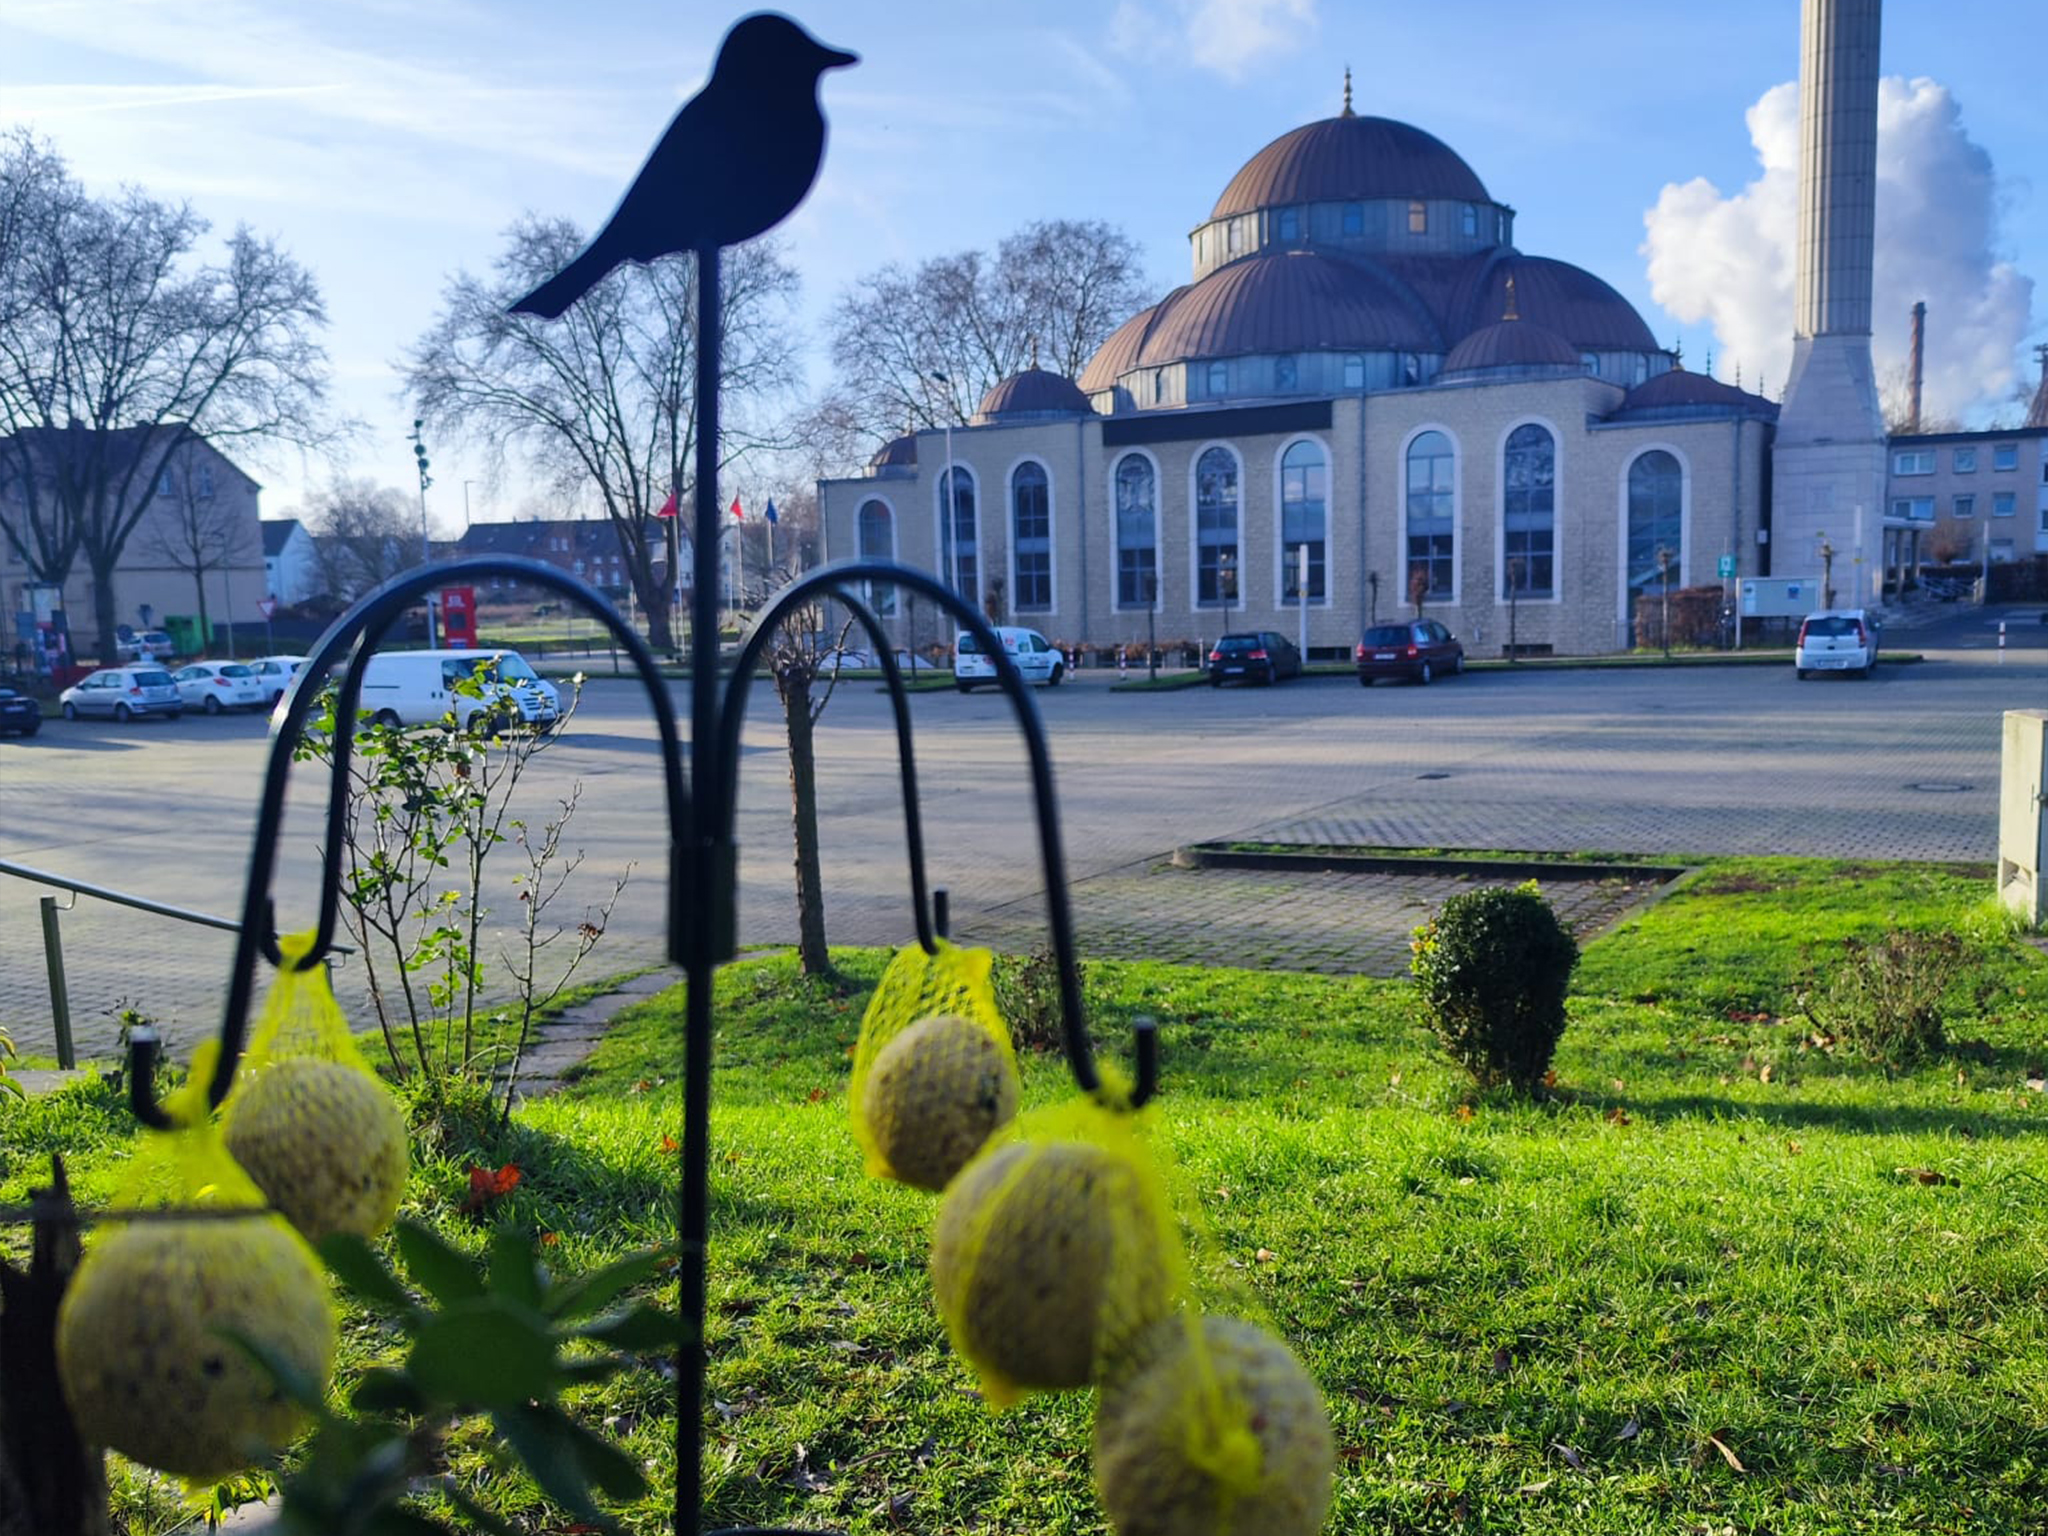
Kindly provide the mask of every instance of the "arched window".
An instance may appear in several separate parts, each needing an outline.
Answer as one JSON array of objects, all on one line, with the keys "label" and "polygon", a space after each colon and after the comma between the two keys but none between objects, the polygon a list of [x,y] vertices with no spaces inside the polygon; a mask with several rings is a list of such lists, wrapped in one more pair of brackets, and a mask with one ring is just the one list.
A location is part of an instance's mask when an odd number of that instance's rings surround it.
[{"label": "arched window", "polygon": [[1554,595],[1555,514],[1555,443],[1551,433],[1541,425],[1525,424],[1509,435],[1504,454],[1503,475],[1504,486],[1503,597],[1511,590],[1522,596],[1548,597]]},{"label": "arched window", "polygon": [[1637,457],[1629,467],[1627,486],[1627,578],[1630,598],[1629,621],[1633,629],[1634,599],[1639,593],[1661,591],[1667,578],[1666,563],[1660,559],[1660,551],[1668,553],[1668,580],[1674,585],[1679,583],[1682,528],[1683,470],[1675,456],[1664,450],[1652,450]]},{"label": "arched window", "polygon": [[1053,604],[1051,519],[1049,478],[1044,467],[1034,461],[1018,465],[1012,476],[1012,547],[1015,564],[1014,607],[1019,612],[1048,612]]},{"label": "arched window", "polygon": [[1196,548],[1197,560],[1196,593],[1198,606],[1230,606],[1239,598],[1239,467],[1237,457],[1227,449],[1214,446],[1201,454],[1196,467]]},{"label": "arched window", "polygon": [[[887,505],[879,500],[869,500],[860,507],[857,520],[858,556],[863,559],[894,559],[896,555],[892,513]],[[866,600],[882,617],[892,616],[896,609],[896,593],[893,584],[871,584],[867,586]]]},{"label": "arched window", "polygon": [[1115,471],[1117,559],[1117,605],[1124,607],[1144,607],[1155,601],[1157,578],[1156,478],[1150,460],[1136,453],[1124,456]]},{"label": "arched window", "polygon": [[[975,485],[971,474],[963,467],[956,466],[941,476],[941,519],[940,538],[941,574],[961,597],[976,608],[980,605],[977,554]],[[949,499],[946,481],[951,480]],[[950,516],[946,507],[950,498]]]},{"label": "arched window", "polygon": [[1404,598],[1411,590],[1416,571],[1424,575],[1427,596],[1445,598],[1452,594],[1455,568],[1454,531],[1454,450],[1449,436],[1433,429],[1418,435],[1407,450],[1405,496],[1407,573],[1402,590]]},{"label": "arched window", "polygon": [[1228,393],[1229,381],[1229,364],[1224,361],[1211,361],[1207,369],[1208,393],[1213,397],[1220,397]]},{"label": "arched window", "polygon": [[[1327,462],[1322,448],[1312,441],[1297,441],[1286,450],[1281,461],[1282,604],[1293,605],[1302,601],[1319,602],[1326,598]],[[1305,595],[1300,588],[1301,550],[1307,550],[1307,586]]]}]

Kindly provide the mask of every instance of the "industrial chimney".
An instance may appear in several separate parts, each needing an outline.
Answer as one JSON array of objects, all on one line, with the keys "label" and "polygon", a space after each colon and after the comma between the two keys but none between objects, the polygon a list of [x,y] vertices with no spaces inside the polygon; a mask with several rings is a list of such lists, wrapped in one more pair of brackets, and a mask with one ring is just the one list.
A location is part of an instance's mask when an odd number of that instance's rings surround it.
[{"label": "industrial chimney", "polygon": [[1924,326],[1926,310],[1925,301],[1918,301],[1913,305],[1909,369],[1909,413],[1906,431],[1917,434],[1921,430],[1922,406]]}]

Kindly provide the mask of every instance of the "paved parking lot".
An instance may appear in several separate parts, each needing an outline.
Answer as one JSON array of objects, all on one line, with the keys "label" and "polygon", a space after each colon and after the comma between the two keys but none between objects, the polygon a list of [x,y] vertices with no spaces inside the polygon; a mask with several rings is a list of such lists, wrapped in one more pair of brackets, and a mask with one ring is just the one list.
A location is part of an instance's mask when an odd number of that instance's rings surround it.
[{"label": "paved parking lot", "polygon": [[[1083,954],[1151,954],[1376,974],[1400,969],[1407,932],[1433,897],[1376,876],[1315,876],[1293,881],[1170,867],[1171,850],[1188,842],[1238,840],[1651,854],[1753,852],[1989,862],[1995,853],[2000,726],[2005,709],[2048,705],[2048,631],[2028,609],[2001,654],[1983,616],[1964,613],[1943,633],[1911,637],[1928,661],[1881,668],[1876,680],[1792,679],[1790,668],[1480,673],[1418,689],[1317,678],[1269,689],[1120,694],[1098,673],[1036,696],[1052,742],[1066,865]],[[187,719],[129,725],[50,723],[34,742],[0,742],[0,857],[216,914],[237,913],[265,746],[260,718]],[[956,936],[1022,950],[1044,940],[1043,890],[1021,741],[999,696],[918,694],[912,706],[930,878],[951,892]],[[576,732],[546,756],[525,811],[536,822],[578,781],[584,793],[569,843],[586,854],[566,915],[630,864],[630,891],[592,965],[601,973],[657,961],[666,836],[651,725],[632,684],[593,682]],[[834,943],[897,944],[912,935],[893,732],[878,688],[849,684],[829,704],[819,734],[828,928]],[[61,918],[81,1048],[104,1048],[115,1003],[129,999],[163,1019],[174,1040],[215,1029],[230,950],[225,936],[83,901]],[[741,939],[752,944],[794,939],[786,761],[772,688],[754,689],[741,774]],[[49,1050],[48,1011],[35,885],[0,877],[0,1015],[26,1050]],[[281,924],[305,927],[314,914],[318,783],[299,772],[276,895]],[[365,1021],[362,969],[350,964],[339,977],[345,1001]]]}]

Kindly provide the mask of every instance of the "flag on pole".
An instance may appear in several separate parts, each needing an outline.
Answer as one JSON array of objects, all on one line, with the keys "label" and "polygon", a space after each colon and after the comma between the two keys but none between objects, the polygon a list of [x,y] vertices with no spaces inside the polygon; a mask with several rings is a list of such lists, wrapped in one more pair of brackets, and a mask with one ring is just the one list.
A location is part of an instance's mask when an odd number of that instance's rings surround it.
[{"label": "flag on pole", "polygon": [[778,523],[777,510],[771,496],[767,502],[763,512],[764,520],[771,524]]},{"label": "flag on pole", "polygon": [[737,522],[744,521],[745,515],[743,511],[740,497],[736,494],[731,504],[730,511],[733,520]]},{"label": "flag on pole", "polygon": [[678,496],[676,492],[672,491],[654,516],[658,518],[668,519],[677,517],[679,509]]}]

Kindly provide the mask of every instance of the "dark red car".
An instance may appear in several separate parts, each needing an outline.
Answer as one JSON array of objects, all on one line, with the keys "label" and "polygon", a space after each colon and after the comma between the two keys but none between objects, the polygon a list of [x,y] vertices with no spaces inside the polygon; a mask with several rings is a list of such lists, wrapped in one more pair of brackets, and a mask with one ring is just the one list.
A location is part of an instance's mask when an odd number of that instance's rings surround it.
[{"label": "dark red car", "polygon": [[1461,643],[1437,620],[1426,618],[1368,627],[1355,653],[1359,682],[1366,687],[1381,678],[1402,678],[1424,685],[1441,675],[1453,675],[1462,671],[1464,654]]}]

